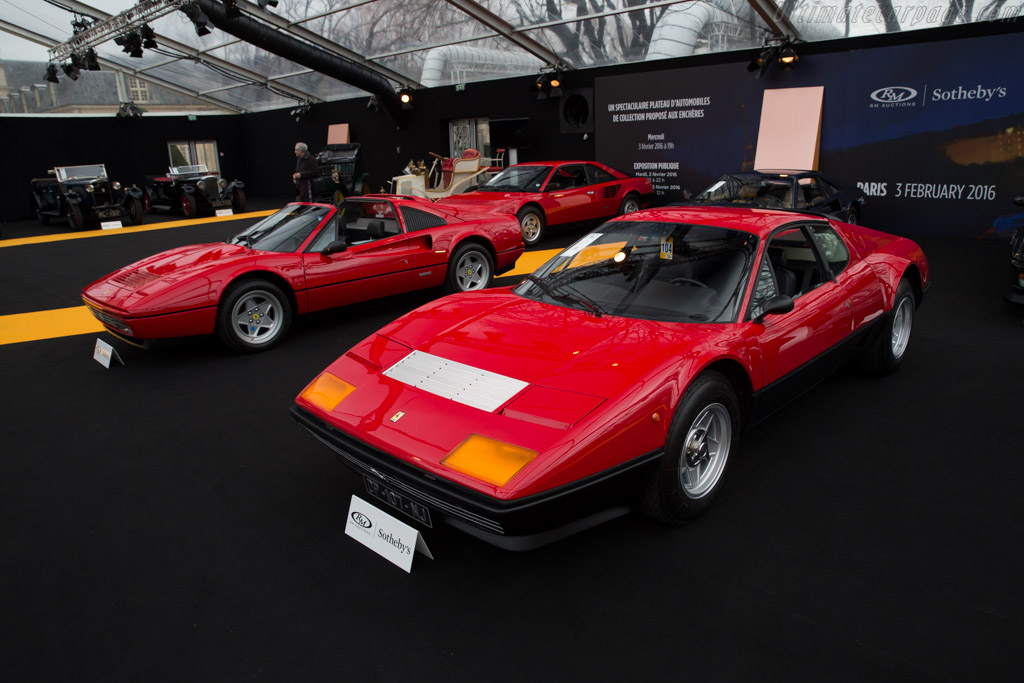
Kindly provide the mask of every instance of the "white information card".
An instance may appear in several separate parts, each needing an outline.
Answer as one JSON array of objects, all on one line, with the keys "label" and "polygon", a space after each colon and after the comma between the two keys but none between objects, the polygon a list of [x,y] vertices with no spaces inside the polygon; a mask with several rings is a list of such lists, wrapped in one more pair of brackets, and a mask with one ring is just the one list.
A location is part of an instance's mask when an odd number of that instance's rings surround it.
[{"label": "white information card", "polygon": [[414,554],[419,551],[431,559],[434,559],[418,530],[353,494],[350,506],[346,526],[345,533],[388,560],[410,573]]}]

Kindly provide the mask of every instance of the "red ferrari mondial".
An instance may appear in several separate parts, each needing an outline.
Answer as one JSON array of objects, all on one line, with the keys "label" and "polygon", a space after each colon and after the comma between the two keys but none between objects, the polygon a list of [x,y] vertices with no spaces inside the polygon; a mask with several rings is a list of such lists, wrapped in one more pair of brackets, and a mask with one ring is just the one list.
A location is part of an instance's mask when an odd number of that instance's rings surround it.
[{"label": "red ferrari mondial", "polygon": [[472,212],[453,207],[439,207],[424,199],[383,195],[348,198],[338,208],[327,204],[292,203],[224,243],[191,245],[157,254],[108,275],[83,289],[83,300],[110,333],[135,344],[160,338],[216,333],[230,346],[241,351],[261,351],[276,345],[286,333],[293,315],[439,285],[452,292],[487,288],[494,276],[512,268],[524,249],[519,227],[513,216]]},{"label": "red ferrari mondial", "polygon": [[546,226],[591,221],[595,222],[638,210],[649,203],[653,193],[651,181],[646,178],[635,178],[597,162],[587,161],[549,161],[518,164],[508,167],[476,191],[454,195],[438,200],[439,204],[515,214],[519,220],[525,243],[532,246],[542,239]]},{"label": "red ferrari mondial", "polygon": [[292,415],[364,477],[369,495],[428,526],[444,522],[503,547],[525,550],[637,507],[657,519],[679,525],[705,511],[721,486],[741,431],[854,355],[872,374],[896,370],[907,352],[914,314],[930,281],[923,250],[910,240],[816,216],[773,210],[694,207],[674,207],[642,211],[608,222],[564,250],[517,286],[448,296],[407,314],[349,350],[310,383],[296,399]]}]

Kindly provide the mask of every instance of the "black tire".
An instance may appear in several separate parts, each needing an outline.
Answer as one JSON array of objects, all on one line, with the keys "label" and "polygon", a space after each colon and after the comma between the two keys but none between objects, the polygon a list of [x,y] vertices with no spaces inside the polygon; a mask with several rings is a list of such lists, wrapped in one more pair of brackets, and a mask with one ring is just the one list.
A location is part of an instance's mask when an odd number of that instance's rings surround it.
[{"label": "black tire", "polygon": [[198,207],[197,200],[190,194],[182,191],[181,200],[181,206],[183,214],[187,218],[195,218],[198,212]]},{"label": "black tire", "polygon": [[916,300],[913,288],[905,277],[900,283],[897,289],[892,310],[885,315],[882,327],[876,337],[864,351],[861,360],[862,369],[871,374],[878,375],[889,374],[897,369],[905,357],[912,330]]},{"label": "black tire", "polygon": [[678,525],[690,522],[709,507],[724,481],[730,456],[737,452],[741,426],[740,409],[734,388],[725,377],[715,371],[708,371],[697,377],[687,389],[677,409],[668,433],[664,454],[658,470],[638,504],[642,512],[660,521]]},{"label": "black tire", "polygon": [[68,217],[69,225],[72,230],[78,231],[83,229],[85,224],[84,217],[80,208],[77,204],[70,204],[68,210]]},{"label": "black tire", "polygon": [[858,225],[859,215],[858,211],[856,207],[851,207],[846,213],[843,221],[849,224]]},{"label": "black tire", "polygon": [[478,244],[469,243],[461,245],[454,251],[449,263],[445,283],[445,290],[451,293],[480,290],[489,287],[494,278],[494,265],[492,257],[486,248]]},{"label": "black tire", "polygon": [[264,351],[276,346],[286,334],[290,325],[292,314],[290,300],[278,286],[263,279],[252,279],[233,284],[222,297],[218,309],[217,334],[225,344],[235,350],[249,353]]},{"label": "black tire", "polygon": [[236,187],[232,192],[231,206],[234,213],[241,213],[245,211],[246,203],[246,196],[244,190]]},{"label": "black tire", "polygon": [[129,222],[133,225],[138,225],[142,223],[143,215],[143,205],[140,199],[133,197],[127,197],[125,206],[127,210],[127,217]]},{"label": "black tire", "polygon": [[535,207],[524,207],[517,214],[523,236],[524,243],[528,246],[532,246],[538,244],[543,238],[546,225],[545,217],[542,211]]},{"label": "black tire", "polygon": [[150,192],[147,189],[143,194],[143,204],[145,209],[147,213],[155,213],[153,206],[152,199]]},{"label": "black tire", "polygon": [[631,193],[624,197],[620,206],[618,215],[622,215],[634,212],[640,210],[640,204],[639,197],[635,194]]},{"label": "black tire", "polygon": [[32,204],[35,209],[38,221],[42,225],[48,225],[50,221],[50,215],[43,212],[39,200],[33,194]]}]

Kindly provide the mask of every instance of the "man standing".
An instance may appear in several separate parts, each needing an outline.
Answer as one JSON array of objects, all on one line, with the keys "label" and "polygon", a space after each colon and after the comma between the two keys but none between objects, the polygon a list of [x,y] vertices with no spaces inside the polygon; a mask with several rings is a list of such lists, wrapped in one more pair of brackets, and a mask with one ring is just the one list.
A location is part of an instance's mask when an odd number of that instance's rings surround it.
[{"label": "man standing", "polygon": [[311,187],[313,178],[319,176],[319,168],[316,159],[309,153],[307,144],[302,142],[296,142],[294,150],[297,159],[296,170],[293,174],[293,180],[297,187],[299,200],[305,202],[311,201]]}]

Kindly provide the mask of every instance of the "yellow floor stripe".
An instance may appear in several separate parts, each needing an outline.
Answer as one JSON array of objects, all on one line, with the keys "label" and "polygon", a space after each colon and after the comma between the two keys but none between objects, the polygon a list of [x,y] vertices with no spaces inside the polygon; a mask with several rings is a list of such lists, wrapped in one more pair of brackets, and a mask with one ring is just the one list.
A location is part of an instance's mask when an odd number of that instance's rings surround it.
[{"label": "yellow floor stripe", "polygon": [[206,217],[198,219],[178,220],[146,225],[124,227],[119,229],[101,230],[89,230],[78,232],[60,233],[33,237],[10,239],[0,239],[0,248],[61,241],[79,239],[129,234],[207,223],[220,222],[267,216],[280,209],[269,210],[219,217]]},{"label": "yellow floor stripe", "polygon": [[[0,316],[0,345],[102,332],[104,328],[85,306],[19,314]],[[502,277],[529,274],[557,253],[558,249],[527,252],[517,260],[516,267]],[[80,233],[71,233],[68,239],[78,238]],[[149,230],[159,228],[146,226]],[[105,231],[100,234],[106,234],[111,231]]]},{"label": "yellow floor stripe", "polygon": [[105,329],[85,306],[75,307],[28,313],[0,316],[0,345],[100,332]]}]

